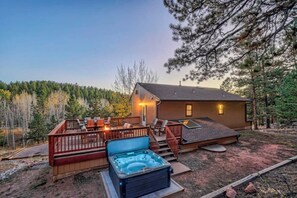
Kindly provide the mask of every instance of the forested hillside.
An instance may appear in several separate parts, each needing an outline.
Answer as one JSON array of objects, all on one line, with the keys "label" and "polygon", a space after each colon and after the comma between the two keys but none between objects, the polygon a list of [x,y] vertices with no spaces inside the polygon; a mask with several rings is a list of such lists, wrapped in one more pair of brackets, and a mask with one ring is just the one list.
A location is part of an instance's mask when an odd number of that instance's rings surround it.
[{"label": "forested hillside", "polygon": [[112,116],[126,116],[130,114],[130,109],[128,100],[129,96],[111,90],[101,89],[94,87],[80,86],[76,84],[63,83],[59,83],[51,81],[12,82],[8,84],[0,81],[0,126],[2,130],[0,134],[0,141],[1,145],[8,144],[11,146],[15,147],[15,136],[14,132],[16,128],[21,132],[22,137],[21,139],[24,146],[28,140],[39,141],[45,140],[50,130],[62,120],[66,118],[82,118],[85,116],[99,116],[103,117]]}]

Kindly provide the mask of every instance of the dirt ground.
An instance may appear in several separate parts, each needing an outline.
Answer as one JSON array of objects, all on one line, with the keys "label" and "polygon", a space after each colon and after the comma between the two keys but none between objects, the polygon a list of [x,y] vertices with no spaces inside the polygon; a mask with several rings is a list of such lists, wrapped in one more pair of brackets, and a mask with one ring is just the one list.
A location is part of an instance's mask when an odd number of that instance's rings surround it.
[{"label": "dirt ground", "polygon": [[[223,153],[214,153],[203,150],[199,150],[179,155],[179,161],[193,170],[190,172],[172,177],[185,188],[184,192],[177,194],[171,197],[199,197],[231,183],[250,174],[268,167],[295,155],[297,155],[297,133],[288,135],[281,133],[277,133],[255,132],[248,131],[242,132],[238,143],[226,146],[227,151]],[[1,197],[99,197],[105,198],[103,183],[99,174],[99,170],[95,170],[83,173],[53,182],[51,176],[51,169],[47,163],[47,159],[39,157],[36,157],[25,160],[13,160],[14,163],[18,162],[27,165],[6,179],[0,181],[0,193]],[[7,161],[0,161],[0,169],[0,173],[7,170]],[[297,174],[292,176],[296,182]],[[296,172],[296,165],[291,172]],[[240,197],[246,197],[243,193]]]},{"label": "dirt ground", "polygon": [[238,197],[243,197],[252,198],[257,197],[266,198],[291,197],[289,198],[297,197],[297,162],[295,162],[275,170],[258,178],[253,181],[252,182],[256,188],[256,192],[251,194],[248,194],[244,192],[244,188],[248,185],[245,185],[240,188],[236,189]]},{"label": "dirt ground", "polygon": [[179,161],[183,163],[193,170],[188,173],[173,177],[177,182],[185,188],[185,191],[172,197],[199,197],[225,186],[242,178],[248,175],[261,170],[284,160],[290,157],[297,155],[297,133],[294,137],[279,133],[280,134],[271,134],[247,131],[241,132],[241,136],[238,143],[226,146],[227,151],[223,153],[214,153],[203,150],[199,150],[179,155]]},{"label": "dirt ground", "polygon": [[82,173],[53,182],[51,176],[51,169],[46,162],[48,160],[41,160],[37,158],[32,158],[36,160],[34,163],[19,171],[7,179],[0,181],[0,197],[30,198],[41,197],[47,198],[58,197],[68,197],[75,198],[73,197],[82,198],[88,197],[92,198],[99,197],[105,198],[105,192],[101,178],[98,171],[93,170],[88,172]]}]

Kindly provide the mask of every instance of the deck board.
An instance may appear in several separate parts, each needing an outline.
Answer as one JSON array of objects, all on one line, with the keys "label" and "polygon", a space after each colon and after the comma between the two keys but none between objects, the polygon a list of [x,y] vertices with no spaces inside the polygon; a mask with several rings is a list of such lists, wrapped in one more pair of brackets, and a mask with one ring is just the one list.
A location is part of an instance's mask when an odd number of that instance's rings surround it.
[{"label": "deck board", "polygon": [[224,125],[205,117],[206,118],[200,118],[192,119],[196,122],[201,125],[201,128],[192,129],[188,129],[184,125],[183,128],[182,138],[187,141],[183,141],[183,144],[195,143],[200,142],[218,139],[232,137],[239,136],[239,133],[232,129]]}]

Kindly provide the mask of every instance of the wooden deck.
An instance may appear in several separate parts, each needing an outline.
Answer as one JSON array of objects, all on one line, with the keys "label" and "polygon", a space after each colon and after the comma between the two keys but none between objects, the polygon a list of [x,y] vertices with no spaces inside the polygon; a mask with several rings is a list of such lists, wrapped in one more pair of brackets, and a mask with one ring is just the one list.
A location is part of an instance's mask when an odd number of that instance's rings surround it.
[{"label": "wooden deck", "polygon": [[[96,128],[91,128],[91,130],[85,131],[80,128],[77,120],[65,120],[52,130],[48,136],[49,144],[49,163],[53,168],[53,173],[54,179],[58,179],[68,175],[69,174],[95,168],[105,167],[107,166],[106,153],[105,151],[106,147],[106,141],[116,139],[128,138],[149,135],[152,139],[152,140],[157,142],[153,136],[149,126],[140,126],[140,117],[129,117],[125,118],[112,118],[108,128],[102,128],[99,130],[93,130]],[[166,128],[165,139],[169,146],[176,156],[178,155],[178,146],[180,138],[182,134],[182,127],[180,123],[170,122]],[[133,126],[129,128],[123,128],[123,123],[129,123]],[[158,146],[156,143],[156,149]]]}]

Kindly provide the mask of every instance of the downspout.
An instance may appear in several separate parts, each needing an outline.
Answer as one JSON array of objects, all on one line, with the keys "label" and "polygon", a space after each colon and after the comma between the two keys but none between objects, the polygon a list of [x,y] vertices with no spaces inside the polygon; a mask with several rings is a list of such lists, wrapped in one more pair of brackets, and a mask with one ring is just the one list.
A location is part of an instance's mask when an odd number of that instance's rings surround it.
[{"label": "downspout", "polygon": [[157,119],[159,117],[158,113],[159,115],[158,107],[161,103],[161,102],[160,98],[158,101],[157,99],[156,106],[156,115]]}]

